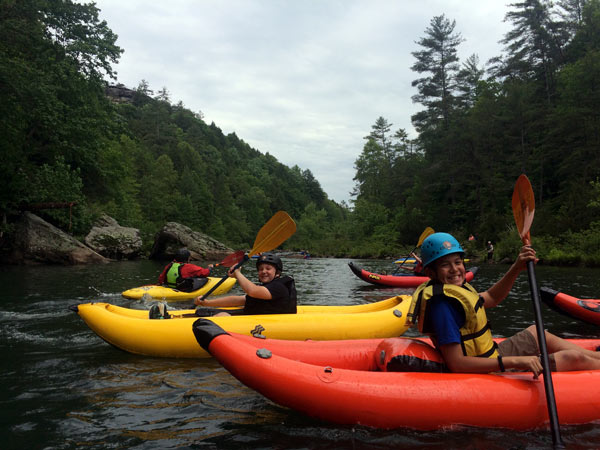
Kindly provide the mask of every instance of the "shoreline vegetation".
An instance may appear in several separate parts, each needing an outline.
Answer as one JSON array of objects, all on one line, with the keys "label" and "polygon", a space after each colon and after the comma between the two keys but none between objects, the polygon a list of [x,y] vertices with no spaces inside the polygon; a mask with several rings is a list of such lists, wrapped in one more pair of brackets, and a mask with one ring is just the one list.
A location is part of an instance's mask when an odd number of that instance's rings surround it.
[{"label": "shoreline vegetation", "polygon": [[355,161],[351,201],[338,203],[328,197],[310,169],[286,166],[272,155],[253,148],[234,132],[225,135],[215,122],[206,123],[202,111],[191,111],[182,100],[173,101],[167,87],[154,91],[143,78],[133,90],[120,84],[113,69],[124,51],[94,3],[27,1],[3,3],[0,32],[0,79],[12,81],[0,87],[0,125],[3,131],[4,181],[0,196],[0,252],[20,237],[11,234],[21,213],[37,205],[40,217],[82,241],[98,217],[105,213],[122,225],[140,230],[142,256],[150,254],[154,233],[168,222],[177,222],[235,249],[249,249],[257,231],[276,211],[285,211],[296,221],[297,232],[280,248],[285,251],[308,250],[313,257],[396,258],[411,251],[426,226],[458,236],[469,256],[486,259],[485,241],[494,243],[494,262],[512,260],[521,246],[509,206],[515,180],[524,172],[531,181],[536,201],[533,245],[544,265],[600,267],[600,121],[597,113],[600,109],[600,41],[599,34],[600,0],[573,2],[531,1],[507,5],[505,21],[513,25],[504,37],[502,54],[483,64],[475,54],[461,61],[458,53],[472,44],[461,37],[460,24],[442,14],[433,17],[418,39],[412,67],[396,67],[391,60],[389,69],[414,71],[412,100],[422,108],[410,118],[416,137],[379,116],[365,133],[362,151]]}]

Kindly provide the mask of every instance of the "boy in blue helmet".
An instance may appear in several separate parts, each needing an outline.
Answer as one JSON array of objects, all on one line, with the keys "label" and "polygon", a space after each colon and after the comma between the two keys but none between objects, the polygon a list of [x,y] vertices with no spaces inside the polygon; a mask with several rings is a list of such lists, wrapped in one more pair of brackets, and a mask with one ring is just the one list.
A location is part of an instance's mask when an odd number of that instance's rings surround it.
[{"label": "boy in blue helmet", "polygon": [[[440,352],[449,370],[453,372],[485,373],[510,369],[533,372],[535,379],[543,371],[539,357],[540,353],[535,324],[496,345],[484,309],[496,306],[506,298],[518,276],[526,267],[528,261],[536,261],[536,251],[530,246],[523,246],[516,260],[503,277],[485,292],[479,293],[465,281],[464,251],[456,239],[448,233],[434,233],[423,242],[421,253],[426,274],[431,280],[418,287],[413,295],[413,303],[408,319],[418,324],[420,331],[431,335],[433,342]],[[584,349],[545,331],[551,371],[563,371],[600,369],[600,353]]]},{"label": "boy in blue helmet", "polygon": [[[280,258],[272,253],[262,253],[259,258],[256,265],[258,278],[261,284],[257,286],[243,275],[240,269],[231,268],[227,274],[231,277],[235,277],[239,285],[247,295],[231,295],[202,301],[200,296],[193,301],[196,305],[208,307],[230,307],[243,306],[244,308],[235,313],[231,312],[215,311],[215,316],[221,316],[235,314],[253,315],[260,314],[295,314],[297,310],[297,298],[294,280],[288,276],[281,276],[283,264]],[[202,315],[211,315],[210,311],[202,311]]]}]

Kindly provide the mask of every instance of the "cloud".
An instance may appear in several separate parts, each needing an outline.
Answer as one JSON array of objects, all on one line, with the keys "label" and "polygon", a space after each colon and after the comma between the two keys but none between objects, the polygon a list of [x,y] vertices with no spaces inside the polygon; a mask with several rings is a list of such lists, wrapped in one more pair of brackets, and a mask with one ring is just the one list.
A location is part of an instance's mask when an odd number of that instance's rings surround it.
[{"label": "cloud", "polygon": [[456,29],[466,40],[458,50],[462,61],[475,52],[483,63],[501,52],[498,42],[509,28],[502,20],[508,8],[501,2],[484,2],[473,0],[439,0],[417,1],[304,0],[295,2],[283,0],[248,1],[244,0],[179,0],[164,2],[97,0],[100,16],[119,37],[117,44],[126,50],[116,68],[119,82],[134,88],[144,78],[155,92],[166,86],[173,102],[181,101],[193,111],[202,111],[207,122],[214,122],[226,133],[232,132],[259,151],[271,154],[284,164],[310,170],[330,197],[337,201],[349,201],[353,186],[354,164],[376,119],[381,116],[393,124],[392,131],[402,128],[415,138],[410,116],[422,108],[410,99],[416,92],[410,82],[418,76],[409,69],[415,61],[411,53],[419,48],[414,42],[422,37],[434,16],[444,14],[456,23]]}]

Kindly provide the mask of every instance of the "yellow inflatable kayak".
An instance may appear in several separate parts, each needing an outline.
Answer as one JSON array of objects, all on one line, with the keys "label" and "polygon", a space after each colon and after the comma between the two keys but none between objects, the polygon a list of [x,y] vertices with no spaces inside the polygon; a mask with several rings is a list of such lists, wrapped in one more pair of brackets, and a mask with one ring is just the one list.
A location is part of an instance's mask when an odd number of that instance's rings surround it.
[{"label": "yellow inflatable kayak", "polygon": [[[208,282],[198,290],[190,292],[186,292],[160,285],[149,285],[133,288],[122,292],[122,296],[126,298],[133,299],[149,298],[170,301],[181,301],[190,300],[207,292],[222,279],[215,277],[208,277]],[[224,294],[231,290],[236,282],[235,278],[228,277],[222,284],[211,293],[211,296]]]},{"label": "yellow inflatable kayak", "polygon": [[[407,329],[406,319],[412,296],[404,295],[369,304],[346,306],[298,306],[296,314],[283,314],[211,317],[210,319],[227,331],[248,335],[261,335],[269,338],[289,340],[336,340],[391,337],[402,335]],[[211,357],[196,341],[192,328],[193,323],[198,319],[193,310],[169,310],[170,319],[149,319],[148,310],[138,310],[121,307],[105,303],[89,303],[70,306],[70,309],[76,312],[99,337],[118,348],[136,354],[159,357],[188,358],[206,358]]]}]

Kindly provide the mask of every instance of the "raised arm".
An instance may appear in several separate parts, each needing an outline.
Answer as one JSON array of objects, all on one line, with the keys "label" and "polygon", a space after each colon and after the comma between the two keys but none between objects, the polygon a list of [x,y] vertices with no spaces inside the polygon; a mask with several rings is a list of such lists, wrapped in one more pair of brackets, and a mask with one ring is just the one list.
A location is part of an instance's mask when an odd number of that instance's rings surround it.
[{"label": "raised arm", "polygon": [[480,294],[484,301],[485,308],[488,308],[496,306],[506,298],[513,286],[518,276],[526,267],[527,261],[536,261],[536,252],[531,246],[523,246],[516,260],[502,278],[486,291]]}]

